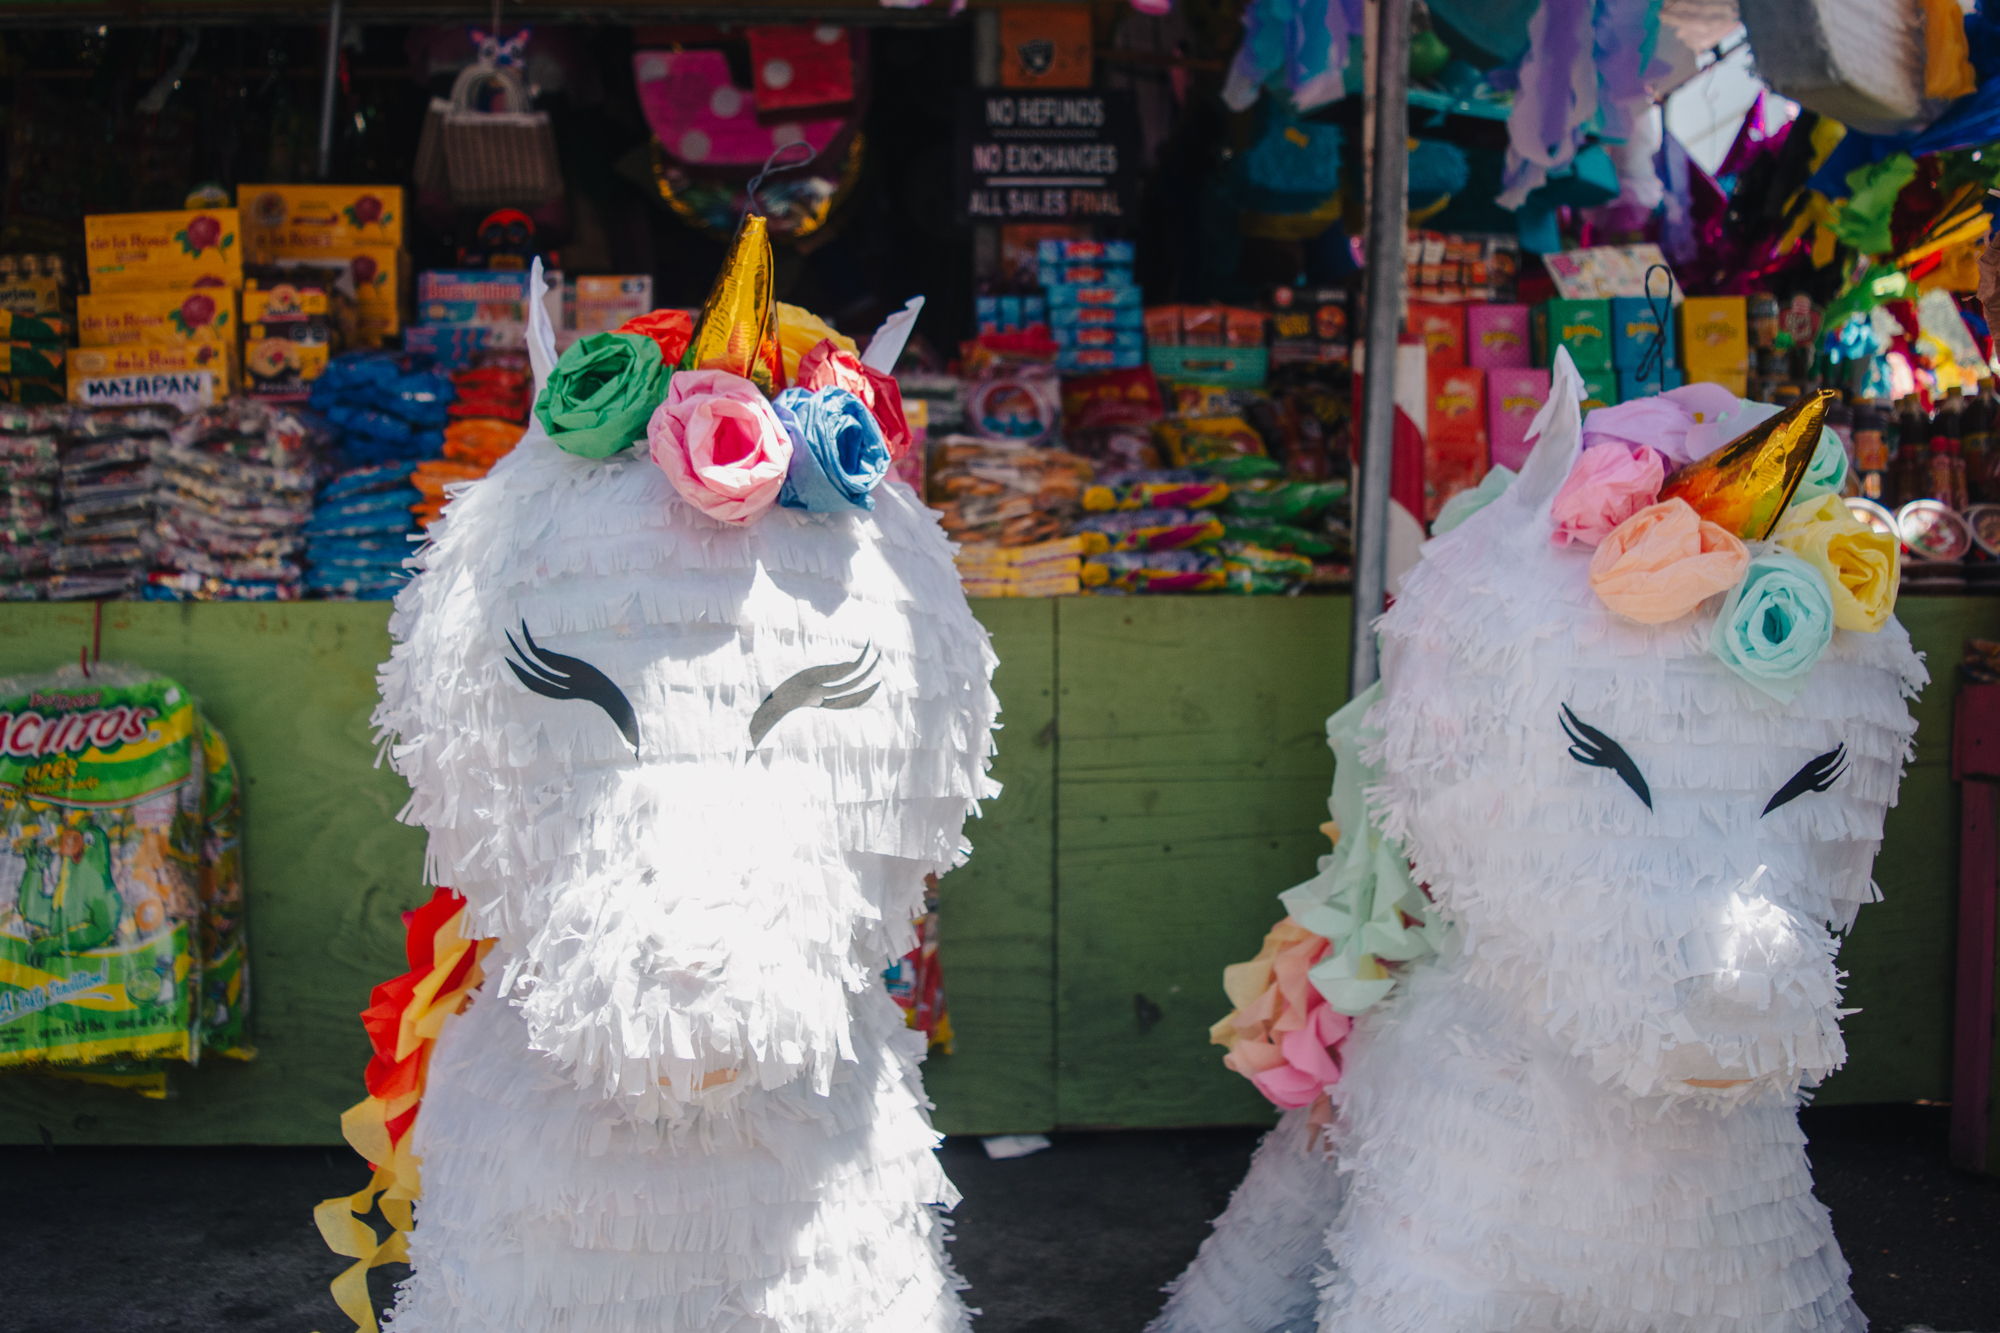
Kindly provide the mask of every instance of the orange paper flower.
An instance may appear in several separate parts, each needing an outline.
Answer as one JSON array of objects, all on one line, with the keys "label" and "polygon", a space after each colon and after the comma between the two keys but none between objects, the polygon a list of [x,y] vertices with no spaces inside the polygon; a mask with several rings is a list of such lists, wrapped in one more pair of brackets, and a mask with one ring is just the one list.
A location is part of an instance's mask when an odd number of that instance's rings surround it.
[{"label": "orange paper flower", "polygon": [[655,310],[628,320],[614,332],[639,335],[649,338],[660,346],[664,362],[670,367],[678,366],[693,336],[693,315],[685,310],[668,308]]},{"label": "orange paper flower", "polygon": [[1744,577],[1750,559],[1744,542],[1715,523],[1704,520],[1686,501],[1672,499],[1644,508],[1613,530],[1600,546],[1589,564],[1589,584],[1609,609],[1642,624],[1664,624],[1689,613],[1709,597],[1733,587]]}]

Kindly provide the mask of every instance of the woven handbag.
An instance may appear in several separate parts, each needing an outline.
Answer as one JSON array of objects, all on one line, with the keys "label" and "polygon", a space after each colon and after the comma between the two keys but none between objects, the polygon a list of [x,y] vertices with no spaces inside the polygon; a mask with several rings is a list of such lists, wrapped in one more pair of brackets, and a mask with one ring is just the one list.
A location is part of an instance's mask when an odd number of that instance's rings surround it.
[{"label": "woven handbag", "polygon": [[[449,99],[433,98],[417,148],[414,175],[417,186],[445,189],[454,205],[467,208],[534,207],[561,195],[564,189],[552,128],[546,113],[532,111],[529,95],[518,74],[508,68],[474,64],[459,73]],[[477,111],[471,102],[475,93],[488,83],[500,88],[503,110]]]}]

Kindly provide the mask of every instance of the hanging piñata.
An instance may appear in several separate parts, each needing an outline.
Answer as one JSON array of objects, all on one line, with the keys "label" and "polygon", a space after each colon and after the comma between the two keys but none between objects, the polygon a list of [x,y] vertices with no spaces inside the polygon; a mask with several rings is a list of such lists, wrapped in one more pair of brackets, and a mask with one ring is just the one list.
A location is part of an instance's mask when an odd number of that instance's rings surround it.
[{"label": "hanging pi\u00f1ata", "polygon": [[1287,1109],[1151,1333],[1404,1330],[1860,1333],[1865,1327],[1824,1207],[1815,1200],[1797,1114],[1801,1093],[1843,1063],[1837,937],[1877,895],[1870,871],[1916,730],[1907,704],[1928,678],[1894,612],[1898,546],[1856,519],[1839,497],[1846,456],[1822,426],[1828,393],[1772,417],[1707,384],[1580,417],[1581,379],[1562,352],[1533,453],[1508,487],[1428,547],[1381,625],[1383,680],[1334,717],[1336,849],[1316,878],[1282,895],[1288,914],[1255,961],[1229,970],[1234,1012],[1214,1030],[1229,1063]]},{"label": "hanging pi\u00f1ata", "polygon": [[[369,1014],[371,1095],[344,1123],[378,1173],[368,1191],[320,1206],[321,1231],[357,1263],[335,1288],[350,1316],[372,1328],[365,1268],[406,1254],[413,1268],[388,1322],[395,1332],[804,1330],[928,1333],[968,1327],[937,1211],[957,1198],[938,1165],[917,1066],[926,1046],[881,983],[886,966],[912,949],[927,878],[965,859],[964,820],[990,795],[993,652],[968,607],[937,520],[904,485],[880,485],[902,424],[839,384],[868,379],[851,352],[825,343],[815,351],[852,372],[782,390],[762,219],[750,220],[676,370],[658,375],[659,354],[610,356],[603,344],[549,368],[552,338],[537,298],[530,338],[545,396],[574,404],[568,416],[546,412],[489,475],[454,492],[397,603],[377,722],[414,795],[403,817],[429,831],[427,877],[446,888],[411,919],[410,974],[379,988]],[[384,1243],[359,1217],[379,1192],[395,1230]],[[566,419],[587,437],[569,448]]]}]

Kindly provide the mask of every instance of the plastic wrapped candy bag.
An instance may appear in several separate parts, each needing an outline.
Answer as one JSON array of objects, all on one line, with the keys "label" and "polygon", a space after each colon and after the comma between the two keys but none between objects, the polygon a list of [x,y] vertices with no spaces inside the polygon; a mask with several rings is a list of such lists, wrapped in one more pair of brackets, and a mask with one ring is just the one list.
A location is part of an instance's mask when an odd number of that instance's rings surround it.
[{"label": "plastic wrapped candy bag", "polygon": [[0,960],[0,1067],[32,1067],[164,1093],[164,1059],[197,1063],[203,1048],[245,1058],[249,993],[241,871],[237,771],[226,745],[176,681],[136,668],[98,664],[88,677],[75,667],[46,676],[0,681]]}]

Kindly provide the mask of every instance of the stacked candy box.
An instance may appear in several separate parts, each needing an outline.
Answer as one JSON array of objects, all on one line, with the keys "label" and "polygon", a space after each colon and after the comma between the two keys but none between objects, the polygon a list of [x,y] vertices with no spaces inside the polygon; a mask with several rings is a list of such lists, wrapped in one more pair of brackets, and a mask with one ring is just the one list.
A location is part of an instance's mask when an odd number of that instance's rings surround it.
[{"label": "stacked candy box", "polygon": [[153,508],[160,477],[152,459],[180,418],[173,410],[159,407],[74,413],[62,455],[59,489],[63,525],[52,558],[51,599],[101,598],[129,593],[143,585],[154,547]]},{"label": "stacked candy box", "polygon": [[66,413],[59,409],[0,408],[0,600],[36,600],[44,595],[61,524],[58,491],[60,468],[60,428]]},{"label": "stacked candy box", "polygon": [[154,458],[161,480],[155,524],[157,547],[145,594],[149,600],[295,600],[300,596],[304,545],[301,530],[311,515],[315,472],[327,435],[303,415],[244,398],[194,414],[175,428]]},{"label": "stacked candy box", "polygon": [[304,530],[310,567],[304,586],[313,595],[336,600],[386,600],[399,591],[406,578],[402,567],[411,550],[411,537],[417,530],[413,510],[425,498],[410,482],[416,463],[407,460],[363,466],[338,475],[323,488],[315,514]]}]

